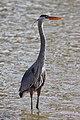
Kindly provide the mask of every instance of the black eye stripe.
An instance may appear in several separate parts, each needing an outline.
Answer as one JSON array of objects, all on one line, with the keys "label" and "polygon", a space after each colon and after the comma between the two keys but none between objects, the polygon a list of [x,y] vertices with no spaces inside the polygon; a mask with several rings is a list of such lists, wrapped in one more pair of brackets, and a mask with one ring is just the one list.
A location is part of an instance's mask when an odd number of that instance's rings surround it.
[{"label": "black eye stripe", "polygon": [[48,18],[48,15],[42,15],[39,17],[43,17]]}]

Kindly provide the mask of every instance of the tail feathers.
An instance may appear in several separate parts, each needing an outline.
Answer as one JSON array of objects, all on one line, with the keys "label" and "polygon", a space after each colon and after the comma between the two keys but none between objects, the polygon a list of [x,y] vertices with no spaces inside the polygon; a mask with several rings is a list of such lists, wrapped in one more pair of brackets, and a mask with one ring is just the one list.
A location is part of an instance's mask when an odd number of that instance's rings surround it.
[{"label": "tail feathers", "polygon": [[23,93],[20,92],[19,95],[21,99],[23,97]]}]

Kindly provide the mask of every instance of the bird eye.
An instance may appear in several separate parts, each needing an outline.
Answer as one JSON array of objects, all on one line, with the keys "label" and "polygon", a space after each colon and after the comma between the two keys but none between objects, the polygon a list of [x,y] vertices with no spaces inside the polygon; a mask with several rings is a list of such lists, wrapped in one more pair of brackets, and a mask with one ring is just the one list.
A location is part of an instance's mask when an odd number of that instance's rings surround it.
[{"label": "bird eye", "polygon": [[48,18],[48,15],[46,15],[45,18]]}]

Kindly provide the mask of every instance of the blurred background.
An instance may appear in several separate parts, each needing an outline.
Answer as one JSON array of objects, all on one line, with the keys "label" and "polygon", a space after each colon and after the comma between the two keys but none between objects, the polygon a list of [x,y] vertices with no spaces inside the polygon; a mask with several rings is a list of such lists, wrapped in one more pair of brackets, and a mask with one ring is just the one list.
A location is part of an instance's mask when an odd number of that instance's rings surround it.
[{"label": "blurred background", "polygon": [[[80,0],[0,0],[0,120],[80,120]],[[25,95],[21,100],[19,97],[18,92],[20,85],[21,80],[24,73],[34,62],[37,58],[39,52],[40,46],[39,36],[37,27],[37,23],[33,24],[34,22],[41,14],[44,14],[56,16],[64,18],[64,21],[46,21],[44,24],[44,29],[46,37],[46,59],[45,64],[47,71],[47,79],[41,93],[40,100],[40,116],[37,116],[35,107],[36,99],[36,93],[34,93],[34,114],[35,115],[31,116],[30,111],[30,98],[29,93],[25,93]]]}]

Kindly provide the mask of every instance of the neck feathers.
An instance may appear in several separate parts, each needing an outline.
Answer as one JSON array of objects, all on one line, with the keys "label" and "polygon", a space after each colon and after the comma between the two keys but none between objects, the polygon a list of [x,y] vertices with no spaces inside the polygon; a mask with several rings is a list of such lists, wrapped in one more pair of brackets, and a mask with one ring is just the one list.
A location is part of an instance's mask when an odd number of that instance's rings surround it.
[{"label": "neck feathers", "polygon": [[41,42],[40,51],[38,58],[38,60],[42,61],[44,65],[45,53],[45,36],[43,30],[43,25],[42,20],[39,20],[38,23],[38,28]]}]

